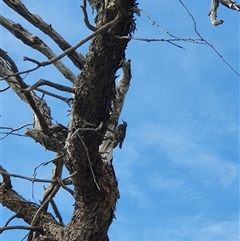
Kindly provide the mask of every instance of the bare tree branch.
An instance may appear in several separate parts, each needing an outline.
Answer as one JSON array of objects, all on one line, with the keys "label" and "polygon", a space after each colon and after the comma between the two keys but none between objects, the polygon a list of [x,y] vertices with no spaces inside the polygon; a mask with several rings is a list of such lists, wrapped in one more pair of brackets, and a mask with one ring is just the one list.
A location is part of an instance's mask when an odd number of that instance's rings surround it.
[{"label": "bare tree branch", "polygon": [[106,31],[115,24],[120,21],[121,17],[120,18],[121,14],[117,14],[117,16],[111,21],[107,23],[98,29],[93,33],[88,36],[80,41],[76,44],[63,52],[63,53],[59,55],[55,58],[51,60],[50,61],[50,62],[47,61],[40,63],[44,66],[53,63],[56,61],[57,61],[69,53],[75,50],[88,41],[93,38],[100,34],[101,34]]},{"label": "bare tree branch", "polygon": [[141,9],[138,8],[138,10],[144,13],[147,17],[152,25],[157,27],[162,31],[171,37],[175,39],[180,39],[180,38],[172,34],[168,31],[166,30],[153,20],[150,16],[145,10]]},{"label": "bare tree branch", "polygon": [[175,46],[179,48],[184,49],[183,47],[179,45],[174,43],[175,42],[187,42],[197,44],[207,44],[201,39],[183,38],[177,38],[179,37],[172,39],[154,38],[141,38],[130,36],[116,36],[117,38],[122,39],[128,39],[147,42],[166,42]]},{"label": "bare tree branch", "polygon": [[[12,0],[3,0],[5,3],[20,15],[33,25],[49,36],[63,51],[70,48],[71,46],[59,33],[54,30],[51,24],[50,25],[45,22],[39,15],[33,14],[22,4],[20,0],[10,1]],[[70,58],[74,65],[80,69],[82,69],[82,68],[84,64],[84,59],[82,55],[74,51],[73,51],[69,53],[68,54],[69,59]]]},{"label": "bare tree branch", "polygon": [[25,230],[37,231],[41,233],[43,231],[42,228],[41,228],[37,226],[27,226],[18,225],[14,226],[5,226],[2,228],[0,228],[0,235],[3,231],[10,230],[15,230],[13,229],[22,230],[20,229]]},{"label": "bare tree branch", "polygon": [[63,219],[59,210],[58,209],[56,204],[54,200],[52,199],[51,198],[50,203],[55,214],[59,221],[60,225],[64,226]]},{"label": "bare tree branch", "polygon": [[88,36],[82,40],[80,41],[75,45],[66,50],[62,53],[56,57],[51,59],[48,61],[41,62],[39,65],[31,69],[19,72],[15,72],[14,74],[10,74],[3,77],[4,79],[8,77],[19,75],[24,73],[28,73],[34,71],[39,68],[45,66],[52,64],[59,60],[68,54],[75,50],[88,41],[93,38],[100,34],[101,34],[106,31],[110,28],[115,24],[120,21],[121,17],[120,18],[121,14],[119,13],[113,20],[107,23],[101,27],[93,33]]},{"label": "bare tree branch", "polygon": [[52,97],[55,98],[59,99],[67,103],[68,103],[69,99],[69,98],[58,95],[48,91],[44,90],[40,88],[36,88],[35,90],[47,95]]},{"label": "bare tree branch", "polygon": [[220,25],[225,21],[221,20],[217,20],[217,9],[219,5],[219,1],[215,0],[212,0],[211,7],[211,9],[208,15],[210,16],[211,23],[216,26]]},{"label": "bare tree branch", "polygon": [[[26,137],[25,135],[16,133],[12,133],[9,135],[13,136]],[[0,132],[0,134],[6,135],[4,137],[0,139],[1,140],[7,137],[9,134],[8,132]]]},{"label": "bare tree branch", "polygon": [[54,183],[54,181],[52,180],[43,179],[39,179],[34,177],[35,178],[31,178],[29,177],[16,174],[12,174],[5,171],[0,170],[0,174],[7,176],[9,176],[22,179],[33,182],[37,182],[48,183]]},{"label": "bare tree branch", "polygon": [[[47,57],[48,59],[52,59],[56,57],[56,55],[39,37],[35,36],[19,24],[7,19],[0,15],[0,24],[5,28],[17,38],[19,39],[25,44],[38,51]],[[66,67],[62,61],[55,61],[53,64],[60,72],[64,77],[74,83],[76,79],[76,77],[71,71],[71,70]]]},{"label": "bare tree branch", "polygon": [[24,91],[28,91],[28,92],[33,90],[40,86],[45,85],[52,87],[61,91],[70,92],[68,93],[73,93],[73,88],[68,87],[60,84],[54,83],[50,81],[43,79],[41,79],[35,83],[27,88],[25,89],[24,90]]},{"label": "bare tree branch", "polygon": [[30,106],[33,111],[35,118],[34,122],[34,126],[35,128],[43,131],[44,132],[48,132],[48,126],[52,125],[51,124],[51,116],[50,109],[47,105],[45,101],[41,99],[33,92],[31,92],[23,93],[22,89],[26,89],[28,86],[18,74],[15,73],[19,71],[18,70],[17,67],[12,59],[8,56],[6,52],[1,49],[0,50],[0,76],[12,76],[6,78],[6,81],[12,89],[21,99],[22,100]]},{"label": "bare tree branch", "polygon": [[[29,12],[19,0],[4,0],[5,3],[35,26],[60,43],[64,52],[57,56],[48,57],[48,61],[41,62],[25,56],[24,60],[37,64],[35,68],[25,71],[19,72],[15,64],[6,53],[0,52],[0,75],[20,98],[24,100],[31,108],[39,125],[35,125],[33,130],[27,129],[25,135],[31,137],[47,149],[58,153],[53,160],[40,164],[45,165],[52,162],[55,166],[52,175],[52,180],[36,179],[36,171],[39,166],[35,168],[33,178],[24,177],[19,175],[11,175],[4,170],[0,171],[3,181],[0,185],[0,202],[18,215],[31,227],[28,237],[28,241],[42,240],[46,241],[75,240],[108,240],[108,229],[113,218],[119,196],[117,181],[112,163],[113,151],[119,141],[119,136],[117,132],[117,127],[119,119],[130,84],[131,77],[131,61],[125,59],[125,50],[128,42],[133,39],[143,41],[164,41],[177,47],[182,48],[177,41],[182,41],[201,44],[207,44],[216,51],[212,45],[202,38],[198,31],[193,16],[188,12],[194,23],[194,29],[200,39],[181,39],[173,35],[157,24],[146,14],[151,23],[170,36],[170,39],[143,39],[131,37],[135,26],[134,14],[139,12],[136,0],[116,0],[112,1],[94,0],[88,0],[91,6],[97,10],[97,15],[95,21],[97,29],[89,23],[86,7],[86,0],[83,0],[82,8],[84,13],[85,24],[94,32],[73,46],[66,47],[67,43],[56,34],[51,25],[47,25],[40,17]],[[59,62],[66,54],[82,71],[73,82],[73,88],[42,79],[31,85],[26,84],[21,77],[20,73],[27,73],[44,66]],[[41,206],[27,201],[12,189],[10,177],[22,178],[33,183],[38,181],[50,183],[43,195]],[[70,122],[67,127],[60,124],[52,125],[50,109],[43,99],[36,96],[35,91],[37,91],[62,100],[69,104],[70,110]],[[61,187],[70,193],[74,199],[74,212],[69,222],[65,227],[59,210],[53,199]],[[75,49],[92,39],[86,59],[81,62],[81,58],[75,56]],[[66,98],[39,88],[43,84],[68,93],[75,93],[72,98]],[[31,45],[46,45],[34,35],[31,39],[23,39]],[[121,67],[123,74],[116,84],[116,71]],[[47,206],[51,203],[56,219],[47,212]],[[64,164],[70,176],[63,179],[62,175]],[[65,185],[72,184],[74,191]],[[46,108],[47,115],[44,114],[43,108]],[[21,30],[21,26],[12,24]],[[40,229],[38,230],[34,229],[37,225]]]},{"label": "bare tree branch", "polygon": [[17,128],[7,127],[0,127],[0,129],[9,130],[11,130],[4,135],[6,136],[1,137],[0,140],[4,139],[5,138],[9,135],[10,135],[14,132],[18,131],[25,127],[32,125],[34,124],[28,124],[30,123],[26,124],[25,124]]}]

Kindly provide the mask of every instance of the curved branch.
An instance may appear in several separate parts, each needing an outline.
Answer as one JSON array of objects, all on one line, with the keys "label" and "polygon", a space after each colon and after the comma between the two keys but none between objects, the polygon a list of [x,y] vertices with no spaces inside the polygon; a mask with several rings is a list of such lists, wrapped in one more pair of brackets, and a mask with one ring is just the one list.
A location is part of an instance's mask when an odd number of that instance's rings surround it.
[{"label": "curved branch", "polygon": [[11,87],[9,86],[6,87],[0,90],[0,92],[3,92],[9,89]]},{"label": "curved branch", "polygon": [[80,7],[82,8],[84,16],[84,20],[85,24],[90,30],[95,31],[97,30],[97,28],[91,25],[89,21],[88,16],[86,9],[86,0],[83,0],[83,2],[81,6]]}]

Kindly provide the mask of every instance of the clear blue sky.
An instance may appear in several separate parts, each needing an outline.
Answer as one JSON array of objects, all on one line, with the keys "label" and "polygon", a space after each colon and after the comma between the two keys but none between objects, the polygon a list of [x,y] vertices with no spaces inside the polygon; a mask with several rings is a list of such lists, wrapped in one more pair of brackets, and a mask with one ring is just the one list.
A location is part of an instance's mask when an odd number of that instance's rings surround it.
[{"label": "clear blue sky", "polygon": [[[159,241],[239,241],[239,78],[219,57],[209,46],[180,42],[185,51],[168,43],[131,41],[127,49],[127,58],[132,60],[132,79],[130,89],[126,99],[122,117],[128,124],[127,136],[122,150],[114,149],[114,165],[119,184],[121,197],[117,204],[116,218],[109,231],[111,241]],[[196,20],[198,30],[205,39],[212,44],[230,65],[239,72],[239,13],[220,6],[218,13],[219,19],[224,19],[224,24],[217,27],[211,25],[208,15],[211,1],[195,1],[185,0],[184,2]],[[83,17],[80,7],[81,1],[42,0],[36,1],[24,0],[24,4],[34,13],[38,14],[73,45],[90,33],[82,22]],[[1,142],[1,163],[11,173],[20,172],[24,175],[32,176],[35,167],[41,162],[49,160],[54,154],[43,150],[41,146],[26,138],[10,136]],[[178,0],[172,1],[139,0],[139,8],[144,9],[161,27],[180,38],[199,38],[194,31],[192,20]],[[32,122],[32,115],[29,109],[14,96],[10,90],[1,95],[1,125],[17,127],[23,124]],[[28,48],[2,28],[1,30],[1,46],[19,65],[20,71],[32,67],[31,63],[22,61],[23,55],[44,61],[44,57]],[[137,30],[134,36],[144,38],[170,38],[164,32],[151,24],[143,12],[137,19]],[[67,85],[71,84],[51,67],[45,67],[27,76],[25,80],[29,85],[42,78]],[[43,38],[57,53],[61,52],[49,39],[1,3],[1,13],[6,17],[18,22],[35,34]],[[46,98],[53,110],[53,117],[61,123],[67,124],[67,109],[64,104],[51,98]],[[66,224],[71,215],[73,202],[66,192],[60,192],[55,199],[62,210]],[[27,199],[32,199],[32,186],[29,182],[12,179],[14,187]],[[24,232],[9,231],[0,236],[2,241],[19,240],[24,236]],[[50,178],[52,166],[37,169],[38,177]],[[35,184],[34,189],[34,196],[37,201],[41,199],[42,185]],[[2,225],[12,215],[2,207]],[[64,57],[65,62],[76,75],[78,70]],[[77,50],[86,54],[89,42]],[[12,224],[19,224],[21,220],[15,220]],[[6,85],[1,82],[2,89]]]}]

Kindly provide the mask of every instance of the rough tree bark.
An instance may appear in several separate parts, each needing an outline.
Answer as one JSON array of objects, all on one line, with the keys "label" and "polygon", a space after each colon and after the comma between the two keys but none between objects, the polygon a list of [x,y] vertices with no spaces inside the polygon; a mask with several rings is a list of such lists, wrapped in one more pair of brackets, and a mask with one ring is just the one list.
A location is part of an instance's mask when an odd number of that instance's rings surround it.
[{"label": "rough tree bark", "polygon": [[[12,187],[9,173],[1,166],[2,181],[0,188],[0,203],[17,214],[17,218],[22,218],[29,226],[28,241],[33,240],[70,241],[79,240],[85,241],[89,240],[104,241],[108,240],[108,230],[113,218],[117,200],[119,198],[118,185],[112,164],[112,151],[118,141],[117,125],[123,102],[131,78],[130,61],[125,59],[125,52],[129,39],[120,39],[119,36],[130,36],[135,29],[134,14],[137,8],[136,0],[88,0],[89,4],[97,12],[94,27],[88,23],[86,11],[86,0],[82,7],[85,12],[85,23],[94,32],[89,38],[91,42],[88,53],[85,58],[77,53],[74,48],[67,52],[68,57],[81,71],[77,78],[60,60],[55,61],[56,56],[41,39],[33,35],[21,26],[1,16],[0,21],[1,25],[26,44],[44,54],[66,78],[74,84],[68,87],[42,80],[31,87],[24,82],[15,63],[5,51],[0,50],[0,75],[20,98],[32,109],[34,116],[34,122],[33,129],[27,129],[25,134],[41,144],[45,148],[56,153],[56,158],[52,161],[55,165],[50,186],[46,190],[41,205],[29,202],[19,195]],[[52,125],[50,108],[44,100],[37,96],[36,91],[41,91],[46,94],[48,93],[40,89],[39,85],[49,85],[55,88],[73,93],[74,98],[66,100],[71,106],[69,123],[67,127],[57,124]],[[6,4],[36,27],[50,36],[64,52],[71,47],[52,27],[44,22],[39,16],[31,14],[19,0],[3,0]],[[66,189],[75,198],[74,212],[70,221],[65,227],[62,223],[61,218],[57,220],[50,214],[46,212],[49,203],[53,204],[53,198],[60,188]],[[119,68],[123,68],[123,76],[116,87],[116,72]],[[62,179],[62,169],[65,164],[72,178]],[[26,60],[37,64],[37,68],[46,65],[27,57]],[[73,184],[74,190],[67,187],[69,183]]]}]

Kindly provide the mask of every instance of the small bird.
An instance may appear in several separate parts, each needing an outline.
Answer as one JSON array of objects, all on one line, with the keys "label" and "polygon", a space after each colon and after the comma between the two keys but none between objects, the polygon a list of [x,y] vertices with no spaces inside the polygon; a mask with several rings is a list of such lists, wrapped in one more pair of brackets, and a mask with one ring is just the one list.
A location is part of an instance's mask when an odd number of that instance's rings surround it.
[{"label": "small bird", "polygon": [[122,120],[123,122],[122,124],[118,125],[117,129],[118,137],[119,146],[120,150],[122,148],[122,144],[125,138],[126,134],[127,123],[126,122]]}]

